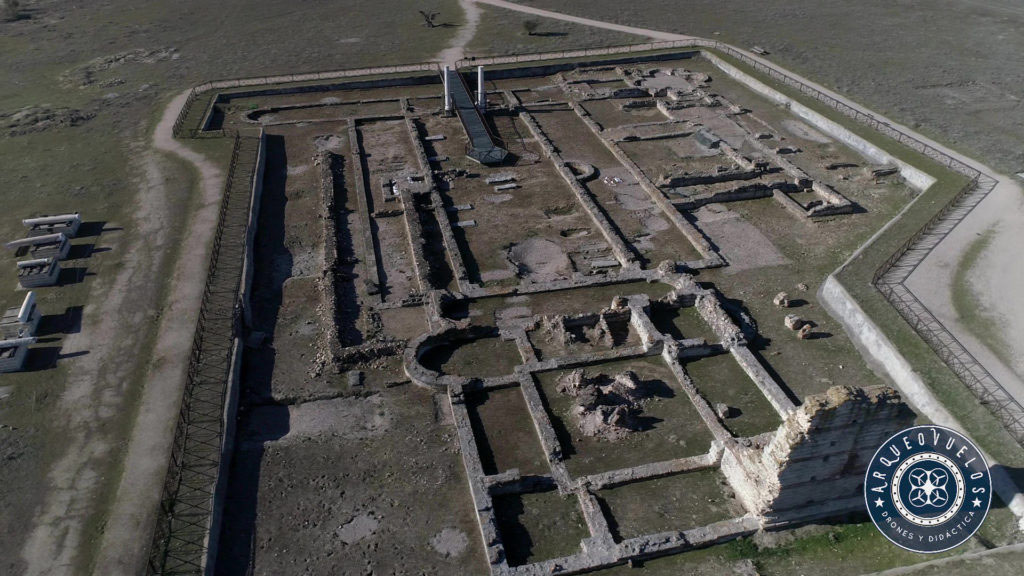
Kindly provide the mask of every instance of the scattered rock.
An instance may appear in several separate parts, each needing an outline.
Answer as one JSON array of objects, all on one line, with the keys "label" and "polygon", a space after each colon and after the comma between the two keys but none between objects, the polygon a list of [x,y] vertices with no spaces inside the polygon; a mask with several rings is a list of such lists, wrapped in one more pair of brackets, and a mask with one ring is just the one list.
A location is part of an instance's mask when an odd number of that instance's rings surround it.
[{"label": "scattered rock", "polygon": [[659,273],[667,275],[675,273],[676,269],[676,265],[675,261],[666,259],[659,263],[658,268]]},{"label": "scattered rock", "polygon": [[5,113],[0,113],[0,128],[6,129],[9,136],[17,136],[59,128],[76,126],[81,125],[95,116],[94,112],[62,107],[53,107],[47,105],[25,107],[13,112]]},{"label": "scattered rock", "polygon": [[760,576],[755,564],[749,559],[744,559],[734,563],[732,566],[732,572],[737,576]]},{"label": "scattered rock", "polygon": [[722,403],[715,403],[714,408],[716,415],[721,419],[726,419],[733,418],[736,414],[734,409],[726,404]]},{"label": "scattered rock", "polygon": [[798,330],[797,335],[799,339],[807,339],[811,337],[812,332],[812,326],[810,323],[806,323]]},{"label": "scattered rock", "polygon": [[800,283],[796,286],[798,290],[806,292],[808,289],[808,285],[805,283]]},{"label": "scattered rock", "polygon": [[785,316],[784,322],[785,326],[791,330],[798,330],[805,325],[805,321],[795,314],[789,314]]},{"label": "scattered rock", "polygon": [[628,433],[639,429],[638,417],[643,403],[649,396],[637,375],[629,369],[613,377],[599,375],[592,378],[588,377],[582,369],[576,369],[560,379],[557,390],[575,398],[576,402],[571,411],[577,420],[580,431],[586,436],[610,440],[617,440],[625,437]]},{"label": "scattered rock", "polygon": [[344,142],[339,136],[333,135],[321,135],[314,138],[314,145],[317,151],[333,151],[335,152],[340,151]]},{"label": "scattered rock", "polygon": [[777,306],[783,308],[788,308],[790,305],[789,295],[785,292],[779,292],[773,299],[773,303]]},{"label": "scattered rock", "polygon": [[108,86],[112,83],[124,83],[118,79],[103,81],[98,81],[95,75],[100,72],[129,63],[150,64],[169,59],[174,59],[177,54],[176,48],[143,49],[139,48],[110,55],[96,58],[81,66],[72,68],[61,74],[60,79],[65,85],[82,88],[97,83],[102,86]]}]

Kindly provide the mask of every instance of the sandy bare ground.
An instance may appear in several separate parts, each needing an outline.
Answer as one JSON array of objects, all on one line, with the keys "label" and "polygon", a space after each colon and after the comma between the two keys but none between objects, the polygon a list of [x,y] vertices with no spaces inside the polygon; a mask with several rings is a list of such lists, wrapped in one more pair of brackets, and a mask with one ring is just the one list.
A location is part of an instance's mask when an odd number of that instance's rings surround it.
[{"label": "sandy bare ground", "polygon": [[156,509],[164,479],[174,426],[183,391],[187,358],[201,301],[209,250],[216,224],[224,177],[222,168],[173,139],[173,123],[187,96],[187,90],[174,98],[167,107],[154,132],[152,144],[158,150],[175,155],[192,165],[199,174],[200,192],[199,207],[189,220],[162,314],[153,356],[150,360],[137,419],[134,425],[115,504],[107,522],[94,574],[101,575],[137,574],[144,564]]}]

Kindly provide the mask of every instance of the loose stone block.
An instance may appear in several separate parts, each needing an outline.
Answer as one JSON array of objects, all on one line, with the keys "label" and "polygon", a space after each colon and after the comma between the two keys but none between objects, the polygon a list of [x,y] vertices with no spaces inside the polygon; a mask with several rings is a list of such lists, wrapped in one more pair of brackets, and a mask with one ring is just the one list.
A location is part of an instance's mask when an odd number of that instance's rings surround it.
[{"label": "loose stone block", "polygon": [[783,308],[788,308],[790,304],[789,298],[787,292],[779,292],[773,299],[773,303],[777,306]]},{"label": "loose stone block", "polygon": [[785,317],[784,322],[785,326],[791,330],[799,330],[806,322],[798,316],[794,314],[789,314]]}]

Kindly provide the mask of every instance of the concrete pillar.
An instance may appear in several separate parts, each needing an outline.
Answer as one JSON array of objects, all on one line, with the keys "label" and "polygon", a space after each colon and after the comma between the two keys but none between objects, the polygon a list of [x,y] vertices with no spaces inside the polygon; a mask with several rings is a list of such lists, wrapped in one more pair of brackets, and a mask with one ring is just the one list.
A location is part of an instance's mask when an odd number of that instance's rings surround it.
[{"label": "concrete pillar", "polygon": [[486,110],[486,95],[484,85],[484,68],[482,65],[478,67],[478,81],[477,94],[478,100],[477,105],[482,110]]},{"label": "concrete pillar", "polygon": [[451,94],[449,84],[449,75],[450,73],[449,66],[445,65],[444,68],[443,82],[444,98],[444,109],[445,113],[450,113],[452,108],[451,103]]}]

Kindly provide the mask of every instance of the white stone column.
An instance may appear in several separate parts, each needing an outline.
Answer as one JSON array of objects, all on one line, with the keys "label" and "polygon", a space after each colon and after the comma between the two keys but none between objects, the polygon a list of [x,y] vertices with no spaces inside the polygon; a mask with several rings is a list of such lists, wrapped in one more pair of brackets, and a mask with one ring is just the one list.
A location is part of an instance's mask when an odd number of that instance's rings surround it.
[{"label": "white stone column", "polygon": [[477,104],[482,111],[486,109],[486,95],[484,85],[484,66],[478,66],[477,71],[478,71]]},{"label": "white stone column", "polygon": [[449,84],[449,75],[450,73],[449,66],[445,65],[443,75],[444,104],[444,109],[445,113],[451,113],[451,94]]}]

